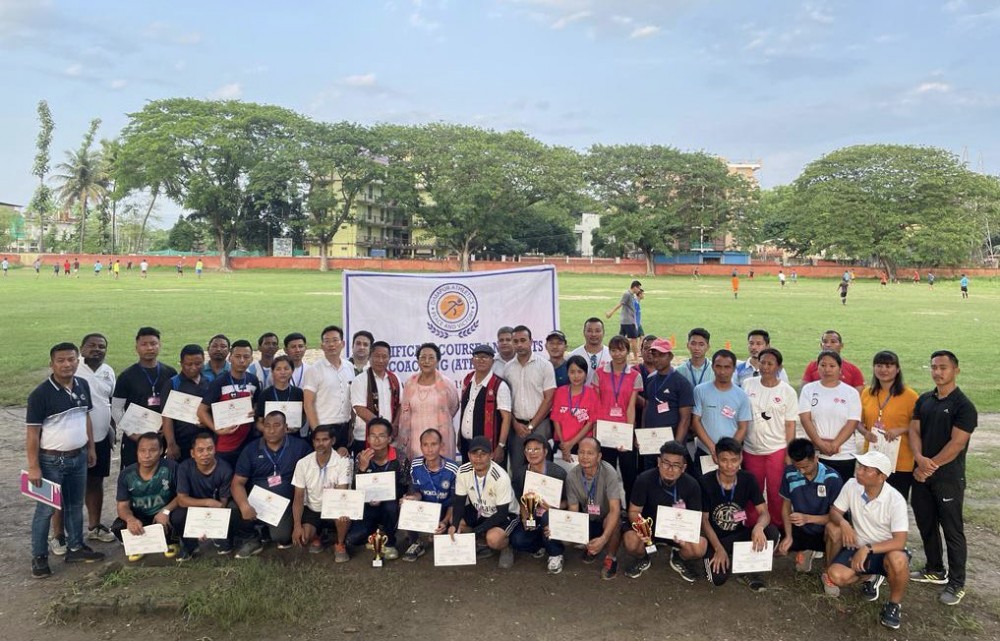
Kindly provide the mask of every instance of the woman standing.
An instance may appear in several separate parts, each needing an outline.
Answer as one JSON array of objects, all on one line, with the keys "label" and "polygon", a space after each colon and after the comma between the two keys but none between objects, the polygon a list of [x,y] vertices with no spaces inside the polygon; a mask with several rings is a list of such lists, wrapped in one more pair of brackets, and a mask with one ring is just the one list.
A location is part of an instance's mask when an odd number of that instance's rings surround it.
[{"label": "woman standing", "polygon": [[[856,446],[853,433],[859,429],[861,414],[861,402],[857,390],[840,380],[842,360],[839,354],[833,351],[823,350],[816,360],[820,380],[803,385],[799,400],[799,416],[807,436],[814,444],[823,463],[837,472],[845,483],[854,476]],[[861,428],[862,433],[868,434]]]},{"label": "woman standing", "polygon": [[[598,394],[599,404],[596,419],[614,422],[623,422],[634,426],[638,393],[643,390],[644,380],[638,368],[628,365],[629,343],[624,336],[614,336],[608,344],[611,361],[598,367],[593,384]],[[637,450],[620,451],[614,448],[602,447],[602,458],[614,468],[620,464],[624,487],[629,491],[637,473]]]},{"label": "woman standing", "polygon": [[599,403],[596,389],[585,384],[588,373],[588,362],[583,356],[573,355],[567,361],[567,371],[571,383],[557,388],[554,395],[550,417],[553,425],[555,442],[560,451],[565,462],[571,463],[578,444],[584,437],[591,436],[596,419]]},{"label": "woman standing", "polygon": [[[873,377],[870,385],[861,392],[862,414],[862,425],[869,435],[880,432],[888,443],[899,441],[899,450],[894,473],[889,476],[888,481],[908,501],[913,478],[914,458],[908,442],[908,429],[919,394],[904,384],[898,356],[892,351],[885,350],[876,353],[873,359]],[[871,442],[870,435],[866,440],[866,452]]]},{"label": "woman standing", "polygon": [[426,429],[435,428],[442,434],[441,455],[454,460],[456,453],[456,439],[453,419],[459,409],[459,397],[454,383],[441,375],[437,368],[440,360],[440,349],[435,343],[425,343],[420,346],[417,353],[419,372],[411,377],[403,387],[398,445],[410,460],[422,455],[419,437]]}]

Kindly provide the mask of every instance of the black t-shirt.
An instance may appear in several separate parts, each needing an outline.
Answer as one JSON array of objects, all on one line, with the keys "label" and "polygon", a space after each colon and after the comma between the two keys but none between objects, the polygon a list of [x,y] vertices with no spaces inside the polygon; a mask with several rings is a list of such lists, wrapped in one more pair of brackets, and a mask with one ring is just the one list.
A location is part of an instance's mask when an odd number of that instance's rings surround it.
[{"label": "black t-shirt", "polygon": [[177,479],[177,493],[186,495],[194,499],[210,499],[226,502],[231,496],[231,484],[233,477],[233,471],[231,467],[226,461],[217,458],[215,467],[211,473],[207,475],[202,474],[198,469],[195,460],[191,459],[186,460],[178,466]]},{"label": "black t-shirt", "polygon": [[[978,416],[976,408],[958,387],[942,399],[938,399],[936,389],[924,393],[919,397],[915,406],[913,419],[920,420],[921,454],[926,457],[932,457],[938,454],[950,441],[953,428],[958,428],[971,434],[977,426]],[[968,446],[966,445],[956,458],[936,470],[932,478],[962,479],[965,474],[965,460]]]},{"label": "black t-shirt", "polygon": [[655,372],[646,378],[644,384],[644,395],[646,399],[646,404],[643,416],[643,427],[647,428],[658,427],[676,427],[680,420],[680,407],[694,407],[693,388],[688,380],[673,368],[665,375]]},{"label": "black t-shirt", "polygon": [[697,481],[691,476],[683,473],[676,482],[671,486],[661,479],[658,469],[651,469],[642,473],[637,477],[632,490],[630,500],[631,504],[642,508],[642,516],[654,519],[657,517],[657,507],[661,505],[665,506],[698,511],[702,511],[702,491]]},{"label": "black t-shirt", "polygon": [[[132,402],[161,413],[165,400],[162,395],[163,385],[169,383],[170,378],[177,374],[176,370],[171,367],[158,362],[154,368],[144,368],[138,362],[127,368],[118,376],[113,394],[113,398],[120,398],[126,401],[125,410]],[[157,403],[149,403],[151,398],[157,398]]]},{"label": "black t-shirt", "polygon": [[717,471],[709,472],[701,477],[702,499],[703,511],[708,513],[709,520],[717,536],[721,538],[748,532],[746,512],[764,503],[764,499],[754,476],[740,469],[736,477],[736,485],[728,490],[723,490],[718,480]]},{"label": "black t-shirt", "polygon": [[[559,465],[548,461],[546,463],[545,476],[557,479],[563,481],[563,490],[562,495],[564,499],[566,495],[566,485],[567,473],[566,469]],[[511,479],[515,498],[519,500],[523,494],[527,469],[527,466],[524,472]],[[550,506],[558,508],[560,506]]]},{"label": "black t-shirt", "polygon": [[[202,376],[197,383],[182,374],[177,374],[166,379],[160,389],[160,394],[164,407],[169,397],[170,393],[175,390],[182,393],[202,398],[208,387],[208,381]],[[199,429],[197,425],[188,423],[177,419],[173,419],[175,439],[186,440],[192,439]]]}]

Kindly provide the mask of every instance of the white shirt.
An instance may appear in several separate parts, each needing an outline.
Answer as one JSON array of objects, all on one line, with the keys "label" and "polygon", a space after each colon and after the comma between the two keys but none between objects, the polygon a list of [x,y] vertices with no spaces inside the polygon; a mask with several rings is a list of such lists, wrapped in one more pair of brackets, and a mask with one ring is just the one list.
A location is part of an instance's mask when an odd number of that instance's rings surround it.
[{"label": "white shirt", "polygon": [[[493,377],[493,373],[491,371],[480,383],[476,383],[475,376],[471,379],[469,396],[466,408],[461,420],[461,433],[464,439],[469,439],[473,438],[473,418],[476,400],[481,390],[488,385]],[[498,388],[497,393],[497,408],[506,411],[511,411],[512,405],[511,393],[509,385],[501,383]]]},{"label": "white shirt", "polygon": [[909,526],[906,501],[900,493],[888,483],[884,483],[879,495],[873,500],[865,501],[864,488],[853,478],[846,482],[834,503],[835,507],[843,512],[851,514],[852,524],[856,532],[859,545],[880,543],[891,539],[893,532],[908,532]]},{"label": "white shirt", "polygon": [[354,378],[354,365],[346,360],[342,360],[338,368],[324,358],[310,366],[305,372],[302,389],[315,393],[315,409],[319,425],[347,423],[351,418],[352,410],[349,386]]},{"label": "white shirt", "polygon": [[527,363],[522,366],[516,357],[506,365],[503,376],[510,386],[513,397],[513,412],[515,418],[530,420],[538,410],[544,397],[544,392],[556,387],[554,370],[550,362],[536,353],[532,353]]},{"label": "white shirt", "polygon": [[[799,414],[809,412],[819,436],[825,439],[835,439],[848,420],[861,420],[861,406],[860,397],[856,389],[839,380],[837,387],[824,387],[820,381],[814,381],[803,386],[799,399]],[[844,443],[836,455],[819,457],[834,460],[851,460],[856,450],[855,440],[852,435]]]},{"label": "white shirt", "polygon": [[752,411],[752,420],[748,429],[744,444],[745,452],[756,455],[765,455],[780,451],[787,446],[785,427],[786,420],[794,423],[798,417],[798,398],[794,389],[789,383],[779,380],[775,387],[765,387],[758,376],[744,380],[743,388],[750,400]]},{"label": "white shirt", "polygon": [[352,463],[350,457],[340,457],[336,452],[332,453],[325,469],[318,466],[317,455],[314,451],[298,461],[293,474],[292,483],[294,487],[304,489],[304,505],[316,512],[320,512],[322,508],[322,494],[324,489],[345,486],[349,487],[352,479]]},{"label": "white shirt", "polygon": [[516,356],[509,360],[503,360],[498,354],[494,361],[492,368],[492,373],[498,376],[503,377],[506,366],[509,363],[513,360],[516,360]]},{"label": "white shirt", "polygon": [[608,347],[602,345],[602,351],[598,354],[592,354],[586,350],[586,343],[573,350],[566,358],[576,355],[582,356],[588,362],[588,370],[585,384],[591,385],[596,375],[596,369],[611,361],[610,353]]},{"label": "white shirt", "polygon": [[[482,517],[489,517],[497,513],[500,508],[507,510],[514,497],[510,478],[500,465],[492,462],[484,478],[478,478],[471,463],[466,463],[462,465],[456,478],[455,493],[459,496],[466,496],[470,504],[474,506]],[[457,520],[463,518],[460,514],[453,517]]]},{"label": "white shirt", "polygon": [[[376,373],[374,377],[376,385],[376,391],[379,401],[379,416],[392,422],[391,388],[387,371],[380,378]],[[367,407],[368,385],[368,373],[367,369],[355,377],[350,389],[351,403],[353,407]],[[366,434],[366,422],[358,415],[354,424],[354,439],[364,441]],[[402,381],[400,387],[402,391]]]},{"label": "white shirt", "polygon": [[93,408],[90,414],[92,423],[93,435],[95,443],[103,441],[111,431],[111,400],[116,382],[116,375],[112,368],[106,363],[102,363],[95,373],[81,358],[75,375],[87,381],[90,388]]}]

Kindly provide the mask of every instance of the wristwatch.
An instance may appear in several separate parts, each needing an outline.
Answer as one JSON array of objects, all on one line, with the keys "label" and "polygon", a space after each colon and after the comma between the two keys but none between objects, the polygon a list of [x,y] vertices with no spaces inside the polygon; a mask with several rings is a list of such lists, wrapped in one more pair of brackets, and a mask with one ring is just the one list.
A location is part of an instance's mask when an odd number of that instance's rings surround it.
[{"label": "wristwatch", "polygon": [[869,551],[869,553],[873,553],[874,552],[872,544],[868,543],[866,543],[866,546]]},{"label": "wristwatch", "polygon": [[169,516],[171,512],[171,510],[165,508],[161,510],[161,513],[166,516]]},{"label": "wristwatch", "polygon": [[533,431],[535,427],[532,423],[529,422],[527,425],[527,428],[529,432],[533,432]]},{"label": "wristwatch", "polygon": [[505,448],[507,447],[506,444],[507,443],[500,442],[499,444],[498,442],[498,447],[506,449]]}]

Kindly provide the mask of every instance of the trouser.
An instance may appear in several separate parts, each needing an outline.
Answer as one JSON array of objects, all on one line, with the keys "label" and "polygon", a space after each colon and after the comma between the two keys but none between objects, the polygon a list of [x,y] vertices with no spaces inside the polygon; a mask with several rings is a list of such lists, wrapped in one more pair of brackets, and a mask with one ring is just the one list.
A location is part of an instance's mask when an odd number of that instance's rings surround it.
[{"label": "trouser", "polygon": [[[511,478],[522,478],[527,465],[524,455],[524,440],[512,427],[508,441],[508,450],[510,453],[510,458]],[[546,418],[534,427],[534,434],[541,436],[547,441],[552,438],[552,427],[550,419]],[[527,424],[531,419],[516,419],[520,422]]]},{"label": "trouser", "polygon": [[913,484],[913,471],[895,471],[888,477],[887,482],[901,493],[906,501],[910,501],[910,496],[911,488]]},{"label": "trouser", "polygon": [[[732,572],[733,566],[733,544],[736,542],[746,542],[751,541],[752,530],[749,528],[742,528],[740,532],[723,537],[719,537],[720,542],[724,548],[730,560],[729,566],[725,569],[718,573],[711,569],[710,581],[716,586],[720,586],[727,582]],[[780,536],[779,531],[772,525],[768,525],[764,532],[766,538],[770,541],[776,544]],[[714,549],[709,545],[707,558],[711,560],[714,556]]]},{"label": "trouser", "polygon": [[347,538],[347,544],[354,546],[365,545],[369,536],[376,531],[379,526],[387,537],[386,545],[390,547],[396,547],[397,531],[399,512],[399,502],[394,501],[382,501],[374,505],[370,503],[365,503],[362,521],[352,521]]},{"label": "trouser", "polygon": [[915,482],[912,487],[911,504],[917,526],[921,536],[925,553],[927,571],[936,572],[944,572],[942,541],[942,530],[947,548],[949,584],[959,588],[964,587],[966,578],[967,547],[963,521],[963,510],[965,483],[964,479],[931,478],[924,482]]},{"label": "trouser", "polygon": [[234,515],[235,533],[233,537],[237,544],[241,545],[257,536],[257,527],[266,527],[272,542],[283,545],[291,543],[293,527],[293,521],[290,504],[276,526],[265,523],[257,519],[249,520],[244,519],[238,509],[233,505]]},{"label": "trouser", "polygon": [[[61,485],[61,502],[63,518],[63,527],[66,533],[67,545],[70,550],[80,549],[83,545],[83,508],[87,478],[87,457],[86,448],[82,448],[70,456],[39,453],[39,463],[43,479]],[[47,556],[50,520],[56,509],[38,501],[32,520],[31,530],[32,556]]]},{"label": "trouser", "polygon": [[638,455],[637,450],[621,451],[614,448],[602,447],[602,460],[619,469],[626,497],[626,499],[631,496],[631,490],[638,473]]},{"label": "trouser", "polygon": [[[113,535],[121,542],[122,540],[122,531],[128,528],[126,521],[117,516],[109,528]],[[149,516],[135,512],[134,515],[141,523],[145,527],[153,525],[155,515]],[[165,537],[169,542],[172,539],[170,531],[164,531]]]},{"label": "trouser", "polygon": [[122,434],[120,450],[120,468],[123,469],[132,464],[137,462],[137,442],[132,439],[129,435],[123,432]]},{"label": "trouser", "polygon": [[[171,511],[169,517],[172,531],[180,538],[185,549],[190,552],[198,548],[200,544],[200,538],[183,538],[188,510],[188,508],[178,507]],[[213,541],[219,546],[223,548],[231,547],[233,537],[238,527],[239,509],[232,501],[227,506],[230,510],[228,537]]]},{"label": "trouser", "polygon": [[[784,464],[786,449],[782,447],[779,451],[763,455],[758,455],[744,452],[742,468],[754,476],[761,490],[766,492],[766,501],[771,523],[780,530],[783,526],[782,511],[783,500],[779,493],[784,472]],[[749,511],[748,516],[748,526],[753,527],[757,521],[757,511]]]},{"label": "trouser", "polygon": [[845,484],[854,477],[855,467],[855,458],[840,460],[821,458],[820,459],[823,464],[837,472]]},{"label": "trouser", "polygon": [[548,510],[544,515],[540,517],[535,516],[536,526],[533,530],[527,530],[519,519],[514,529],[509,536],[511,547],[515,550],[532,553],[544,547],[549,557],[563,555],[565,547],[562,542],[544,536],[544,529],[548,523]]}]

